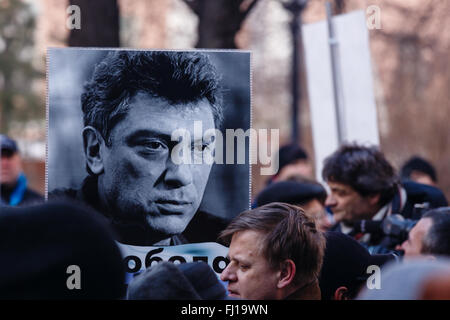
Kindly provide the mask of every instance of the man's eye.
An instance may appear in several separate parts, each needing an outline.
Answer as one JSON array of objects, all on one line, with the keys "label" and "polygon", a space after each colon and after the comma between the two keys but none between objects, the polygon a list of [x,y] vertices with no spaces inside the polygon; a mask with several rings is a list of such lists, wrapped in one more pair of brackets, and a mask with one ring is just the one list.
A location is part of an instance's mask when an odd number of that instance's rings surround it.
[{"label": "man's eye", "polygon": [[249,269],[249,266],[245,265],[240,265],[240,269],[243,271],[245,271]]},{"label": "man's eye", "polygon": [[163,145],[161,143],[157,142],[152,142],[147,145],[150,147],[156,149],[163,147]]},{"label": "man's eye", "polygon": [[148,151],[161,151],[165,149],[166,148],[165,144],[162,143],[158,141],[147,141],[143,143],[142,142],[142,147],[143,147]]}]

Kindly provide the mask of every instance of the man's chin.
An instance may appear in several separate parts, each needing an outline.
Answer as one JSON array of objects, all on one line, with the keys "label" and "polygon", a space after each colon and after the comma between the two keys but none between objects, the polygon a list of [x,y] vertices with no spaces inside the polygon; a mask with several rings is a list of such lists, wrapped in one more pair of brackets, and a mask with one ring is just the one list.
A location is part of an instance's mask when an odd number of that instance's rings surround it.
[{"label": "man's chin", "polygon": [[240,294],[239,294],[235,292],[229,292],[228,295],[229,297],[234,298],[241,298]]},{"label": "man's chin", "polygon": [[334,221],[337,223],[343,222],[347,221],[347,220],[343,214],[339,214],[338,212],[338,214],[334,213],[333,216]]},{"label": "man's chin", "polygon": [[191,220],[192,218],[188,219],[185,215],[172,215],[156,216],[146,215],[146,221],[149,227],[154,230],[162,234],[166,234],[168,238],[169,237],[180,234],[183,232]]},{"label": "man's chin", "polygon": [[2,185],[9,187],[14,187],[14,186],[17,181],[17,179],[14,179],[16,180],[9,178],[11,177],[1,177],[0,183],[1,181]]}]

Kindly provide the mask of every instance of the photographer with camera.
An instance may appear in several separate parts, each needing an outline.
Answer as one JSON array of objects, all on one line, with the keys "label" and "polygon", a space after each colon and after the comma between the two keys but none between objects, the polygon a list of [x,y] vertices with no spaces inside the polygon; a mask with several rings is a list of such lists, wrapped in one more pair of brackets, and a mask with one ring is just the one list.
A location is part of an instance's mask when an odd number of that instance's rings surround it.
[{"label": "photographer with camera", "polygon": [[414,258],[419,256],[434,259],[438,256],[450,256],[450,207],[444,207],[427,211],[410,231],[406,240],[404,241],[399,249],[403,251],[405,258]]},{"label": "photographer with camera", "polygon": [[336,223],[330,230],[342,232],[351,236],[367,247],[371,254],[393,252],[397,246],[403,242],[407,233],[421,216],[426,208],[434,208],[447,206],[447,200],[441,191],[437,188],[413,182],[405,182],[401,184],[392,166],[376,147],[368,147],[355,144],[350,144],[342,146],[325,160],[322,175],[331,190],[325,205],[332,211]]}]

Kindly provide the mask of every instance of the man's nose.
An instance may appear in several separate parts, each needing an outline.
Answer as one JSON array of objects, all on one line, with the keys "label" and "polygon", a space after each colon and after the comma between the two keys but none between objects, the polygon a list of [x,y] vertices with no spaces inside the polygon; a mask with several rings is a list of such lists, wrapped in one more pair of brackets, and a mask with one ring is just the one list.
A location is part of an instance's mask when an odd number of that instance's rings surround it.
[{"label": "man's nose", "polygon": [[180,187],[185,186],[191,184],[193,180],[193,176],[191,166],[188,164],[181,164],[179,165],[175,164],[169,159],[167,162],[167,168],[166,173],[164,179],[166,184],[175,187]]},{"label": "man's nose", "polygon": [[9,158],[5,157],[1,157],[0,163],[2,166],[6,166],[10,165],[11,161],[10,162]]},{"label": "man's nose", "polygon": [[230,263],[222,272],[220,276],[220,279],[223,281],[234,281],[236,280],[236,276],[235,273],[232,268]]},{"label": "man's nose", "polygon": [[332,226],[332,222],[327,212],[324,213],[325,215],[322,220],[324,228],[328,229]]},{"label": "man's nose", "polygon": [[397,245],[395,249],[398,250],[406,251],[405,250],[405,246],[407,242],[407,240],[405,240],[405,241],[400,244],[402,245]]},{"label": "man's nose", "polygon": [[337,203],[336,199],[334,198],[332,194],[329,194],[327,197],[325,202],[325,206],[330,207],[332,207],[336,205]]}]

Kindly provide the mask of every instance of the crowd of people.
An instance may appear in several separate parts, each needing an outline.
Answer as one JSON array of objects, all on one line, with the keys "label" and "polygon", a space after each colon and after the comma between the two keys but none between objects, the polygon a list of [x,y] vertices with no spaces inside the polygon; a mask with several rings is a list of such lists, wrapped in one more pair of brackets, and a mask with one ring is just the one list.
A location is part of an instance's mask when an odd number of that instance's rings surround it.
[{"label": "crowd of people", "polygon": [[[86,299],[247,299],[265,300],[424,299],[450,299],[450,208],[444,194],[438,189],[436,172],[426,160],[416,157],[406,162],[399,175],[378,147],[345,143],[325,159],[322,174],[324,184],[314,180],[312,167],[306,152],[298,145],[287,145],[279,149],[279,170],[253,200],[250,209],[240,213],[230,221],[204,211],[200,206],[210,174],[212,163],[175,165],[170,156],[175,144],[169,139],[172,131],[201,119],[205,130],[219,128],[222,121],[222,98],[216,70],[206,55],[201,53],[126,51],[111,51],[96,67],[81,96],[84,125],[82,135],[87,176],[78,188],[49,190],[49,202],[28,188],[26,178],[22,171],[17,142],[1,134],[0,261],[5,262],[0,265],[0,298],[51,299],[73,298]],[[159,263],[137,273],[127,285],[122,253],[117,242],[134,246],[173,246],[207,242],[219,242],[228,248],[227,264],[218,276],[206,262]],[[210,141],[201,147],[207,152]]]},{"label": "crowd of people", "polygon": [[[444,195],[437,187],[415,182],[412,177],[403,175],[400,181],[393,168],[377,148],[357,145],[344,145],[326,159],[322,175],[329,188],[329,194],[322,184],[300,174],[292,167],[284,177],[272,177],[253,201],[252,208],[239,214],[220,233],[217,241],[227,246],[229,263],[218,278],[210,266],[203,262],[181,263],[162,262],[148,268],[126,285],[123,259],[116,243],[117,235],[103,216],[91,208],[74,201],[60,199],[44,203],[43,198],[25,188],[21,195],[25,201],[31,193],[33,202],[20,201],[13,206],[10,199],[24,174],[19,170],[12,170],[11,158],[18,153],[17,144],[10,138],[2,136],[2,190],[14,190],[2,195],[2,212],[0,216],[0,255],[3,262],[0,283],[0,299],[152,299],[213,300],[232,299],[268,300],[423,299],[449,299],[450,269],[450,208]],[[67,267],[71,265],[81,266],[83,273],[79,291],[67,289]],[[296,153],[284,166],[296,166]],[[4,179],[11,176],[7,171],[16,171],[14,178]],[[373,279],[376,270],[380,270],[379,279]],[[415,172],[416,167],[401,172]],[[436,181],[435,175],[429,180]]]}]

